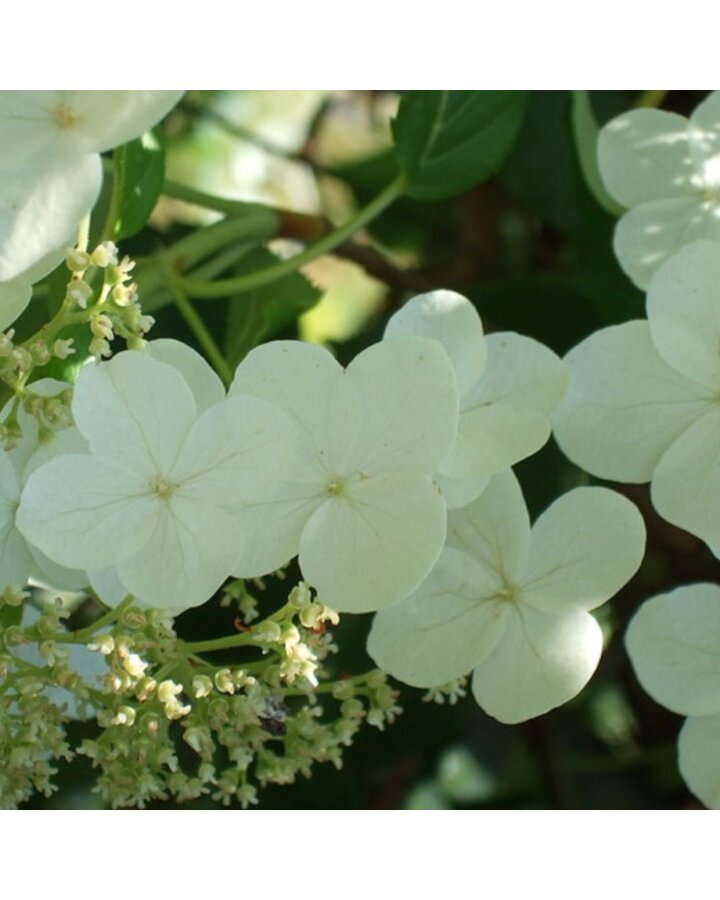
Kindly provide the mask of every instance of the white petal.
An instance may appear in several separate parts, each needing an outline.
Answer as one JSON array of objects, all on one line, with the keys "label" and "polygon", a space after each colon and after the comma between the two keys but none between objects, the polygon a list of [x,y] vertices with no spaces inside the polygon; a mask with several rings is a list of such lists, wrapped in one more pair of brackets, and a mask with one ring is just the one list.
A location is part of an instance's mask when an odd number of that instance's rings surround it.
[{"label": "white petal", "polygon": [[690,154],[687,120],[679,115],[663,111],[641,109],[626,113],[614,119],[601,129],[598,145],[598,159],[601,175],[610,193],[627,208],[644,202],[683,195],[690,189],[695,171]]},{"label": "white petal", "polygon": [[686,430],[669,448],[658,463],[652,480],[651,493],[653,505],[662,517],[706,541],[716,555],[720,554],[720,459],[720,406],[716,406]]},{"label": "white petal", "polygon": [[63,93],[62,101],[71,108],[77,117],[77,123],[68,130],[73,132],[78,149],[87,152],[103,152],[123,144],[139,136],[163,119],[182,97],[184,91],[68,91]]},{"label": "white petal", "polygon": [[378,666],[403,682],[417,687],[432,687],[441,685],[467,674],[493,651],[503,632],[509,605],[493,596],[504,586],[497,573],[484,567],[466,554],[447,547],[429,576],[411,596],[378,613],[375,617],[368,640],[368,652]]},{"label": "white petal", "polygon": [[31,577],[55,589],[62,591],[80,591],[90,583],[86,572],[80,569],[73,569],[58,565],[51,560],[37,548],[32,545],[28,544],[32,558]]},{"label": "white petal", "polygon": [[102,569],[92,569],[87,573],[89,584],[104,604],[113,608],[117,606],[131,593],[120,580],[115,566]]},{"label": "white petal", "polygon": [[602,633],[600,627],[588,613],[581,611],[569,612],[560,616],[548,615],[523,604],[510,602],[512,614],[508,616],[503,636],[493,652],[473,673],[472,691],[480,706],[490,715],[506,724],[513,724],[539,716],[568,701],[578,694],[589,680],[597,666],[602,651]]},{"label": "white petal", "polygon": [[433,478],[443,492],[448,509],[456,509],[467,505],[479,497],[489,483],[489,476],[480,476],[472,478],[458,479],[447,477],[437,472]]},{"label": "white petal", "polygon": [[74,241],[79,222],[91,209],[99,194],[102,178],[102,169],[99,157],[91,155],[75,157],[52,157],[38,167],[32,160],[18,168],[0,172],[0,281],[8,281],[20,275],[49,254]]},{"label": "white petal", "polygon": [[720,92],[714,91],[697,107],[690,117],[689,132],[689,144],[691,153],[704,187],[717,188],[720,184]]},{"label": "white petal", "polygon": [[191,389],[199,413],[203,412],[211,406],[225,398],[225,390],[219,377],[201,355],[186,344],[173,339],[162,338],[148,342],[145,349],[154,359],[172,366],[179,371]]},{"label": "white petal", "polygon": [[720,387],[720,246],[716,242],[700,241],[684,247],[658,270],[653,278],[648,292],[647,305],[651,334],[655,347],[668,364],[687,377],[718,391]]},{"label": "white petal", "polygon": [[437,341],[419,337],[398,337],[385,340],[368,348],[355,358],[347,369],[346,376],[356,386],[361,403],[360,418],[362,425],[355,450],[355,465],[366,475],[396,469],[432,473],[452,444],[458,425],[458,397],[454,374],[447,354]]},{"label": "white petal", "polygon": [[220,509],[195,498],[190,502],[177,493],[161,505],[161,512],[155,528],[139,552],[117,565],[117,576],[131,593],[141,598],[146,605],[161,609],[182,610],[203,604],[214,594],[230,574],[242,544],[242,528],[237,519]]},{"label": "white petal", "polygon": [[461,414],[455,443],[440,463],[439,471],[441,475],[452,479],[482,478],[510,467],[540,449],[549,439],[551,431],[547,417],[533,409],[515,407],[499,402],[492,402]]},{"label": "white petal", "polygon": [[710,809],[720,809],[720,715],[688,718],[680,732],[678,743],[678,764],[680,772],[691,791]]},{"label": "white petal", "polygon": [[17,515],[17,527],[26,538],[55,562],[67,567],[86,570],[112,565],[136,552],[145,542],[155,524],[157,504],[148,494],[147,488],[136,474],[106,461],[100,461],[91,456],[67,455],[56,458],[32,474],[25,485]]},{"label": "white petal", "polygon": [[520,486],[513,473],[509,470],[493,477],[488,486],[478,499],[463,508],[451,511],[448,517],[447,545],[464,552],[490,569],[502,574],[505,579],[514,580],[525,562],[530,544],[530,522]]},{"label": "white petal", "polygon": [[488,359],[482,379],[464,403],[463,410],[490,403],[500,402],[520,409],[527,408],[548,416],[554,411],[565,391],[568,379],[565,364],[555,353],[534,339],[511,332],[499,332],[487,336]]},{"label": "white petal", "polygon": [[381,609],[406,596],[427,576],[440,554],[446,533],[446,511],[441,493],[429,478],[396,472],[347,483],[340,494],[329,498],[310,517],[302,533],[300,549],[300,563],[305,579],[316,588],[322,602],[341,612],[365,612]]},{"label": "white petal", "polygon": [[560,612],[574,608],[593,609],[612,597],[635,574],[643,558],[645,546],[645,529],[642,516],[631,502],[616,492],[601,487],[589,487],[572,490],[554,502],[533,525],[530,554],[521,577],[523,600],[544,612]]},{"label": "white petal", "polygon": [[299,553],[302,530],[311,515],[328,497],[323,484],[311,480],[307,482],[281,482],[273,492],[261,503],[247,505],[236,511],[236,515],[243,527],[243,543],[232,573],[235,577],[250,578],[259,577],[279,569]]},{"label": "white petal", "polygon": [[24,539],[16,528],[15,521],[20,492],[20,487],[15,470],[6,452],[0,450],[0,592],[8,585],[24,586],[32,569],[32,557]]},{"label": "white petal", "polygon": [[203,498],[208,502],[228,508],[260,501],[270,493],[271,488],[289,473],[297,441],[297,427],[294,421],[280,409],[258,398],[237,396],[214,405],[200,416],[189,432],[175,464],[169,473],[170,480],[180,483],[182,496]]},{"label": "white petal", "polygon": [[54,270],[64,257],[64,248],[63,250],[50,252],[35,264],[9,281],[0,281],[0,331],[7,329],[22,313],[29,303],[32,295],[32,286]]},{"label": "white petal", "polygon": [[647,693],[659,703],[675,712],[685,715],[706,715],[720,712],[720,587],[713,584],[694,584],[651,598],[642,605],[629,625],[626,635],[626,646],[639,681]]},{"label": "white petal", "polygon": [[471,302],[461,295],[449,290],[439,290],[413,297],[389,319],[385,332],[385,338],[412,335],[436,339],[443,345],[452,363],[457,381],[459,395],[462,399],[472,390],[482,375],[486,358],[486,348],[482,325],[479,315]]},{"label": "white petal", "polygon": [[[55,433],[53,438],[38,446],[36,451],[30,456],[23,470],[23,476],[25,480],[37,469],[56,457],[69,454],[89,454],[89,446],[86,440],[78,429],[72,426]],[[25,428],[23,437],[25,437]]]},{"label": "white petal", "polygon": [[110,362],[86,365],[81,371],[76,384],[72,408],[77,426],[88,440],[93,453],[123,462],[127,466],[149,474],[167,474],[174,463],[184,440],[196,418],[196,407],[190,388],[177,370],[139,351],[126,351],[116,355]]},{"label": "white petal", "polygon": [[637,482],[649,481],[662,454],[690,425],[715,405],[713,392],[685,378],[667,365],[653,347],[647,322],[635,321],[596,332],[571,351],[566,358],[571,373],[568,390],[553,418],[555,436],[563,452],[575,463],[594,475],[618,481]]},{"label": "white petal", "polygon": [[640,289],[647,289],[654,274],[663,263],[687,244],[703,239],[720,241],[720,206],[705,200],[698,194],[641,204],[625,214],[616,225],[613,244],[615,253],[623,269]]}]

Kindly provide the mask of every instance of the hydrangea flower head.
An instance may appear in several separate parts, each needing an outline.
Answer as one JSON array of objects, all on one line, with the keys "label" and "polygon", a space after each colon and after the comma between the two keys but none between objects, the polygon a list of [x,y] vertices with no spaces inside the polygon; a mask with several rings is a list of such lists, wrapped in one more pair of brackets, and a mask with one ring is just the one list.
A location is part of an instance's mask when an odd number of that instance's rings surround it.
[{"label": "hydrangea flower head", "polygon": [[705,540],[716,555],[720,555],[720,319],[720,244],[703,240],[684,248],[658,270],[651,283],[647,300],[648,321],[634,321],[595,332],[566,356],[570,374],[569,388],[554,418],[555,435],[562,450],[571,460],[597,477],[628,482],[652,481],[652,502],[662,517]]},{"label": "hydrangea flower head", "polygon": [[431,574],[410,597],[376,615],[368,641],[368,651],[378,666],[403,682],[417,687],[434,688],[473,672],[472,689],[477,702],[488,713],[506,724],[531,719],[571,699],[584,687],[598,664],[602,647],[601,629],[589,611],[603,604],[635,573],[643,556],[645,535],[642,519],[634,506],[619,494],[603,488],[577,488],[559,499],[530,527],[527,510],[516,477],[509,471],[494,476],[486,490],[471,504],[449,513],[447,545]]},{"label": "hydrangea flower head", "polygon": [[460,419],[455,440],[438,467],[437,479],[445,494],[449,507],[461,506],[474,500],[485,487],[491,475],[509,467],[540,449],[550,437],[549,417],[565,390],[566,376],[563,364],[550,350],[532,339],[513,333],[498,333],[485,336],[477,310],[465,297],[452,291],[438,290],[412,299],[392,316],[384,336],[418,335],[438,340],[450,357],[456,377],[460,402]]},{"label": "hydrangea flower head", "polygon": [[323,603],[339,611],[362,612],[381,608],[410,593],[428,573],[438,557],[445,538],[446,506],[441,492],[431,477],[453,440],[458,420],[457,391],[450,361],[438,341],[414,337],[384,341],[361,352],[345,370],[329,352],[317,346],[292,341],[274,342],[254,349],[238,368],[229,396],[249,394],[278,405],[297,422],[302,436],[294,468],[265,500],[242,512],[253,538],[234,573],[240,577],[258,576],[277,569],[298,553],[304,579],[315,587]]},{"label": "hydrangea flower head", "polygon": [[610,193],[628,210],[618,223],[615,234],[614,248],[622,267],[639,288],[646,289],[654,272],[663,262],[685,245],[699,239],[720,240],[720,92],[714,92],[694,110],[690,120],[670,112],[648,109],[631,110],[612,120],[600,132],[598,151],[600,172]]},{"label": "hydrangea flower head", "polygon": [[176,91],[2,91],[0,95],[0,282],[9,281],[26,272],[45,256],[70,243],[80,221],[91,209],[99,195],[102,179],[100,153],[137,137],[158,122],[175,104],[183,93]]},{"label": "hydrangea flower head", "polygon": [[149,605],[174,609],[203,604],[230,574],[246,536],[238,517],[230,509],[258,499],[282,474],[295,442],[294,425],[284,414],[263,401],[247,397],[224,398],[199,412],[196,396],[178,368],[141,351],[125,351],[108,362],[84,367],[77,380],[72,407],[76,425],[88,443],[90,453],[61,455],[34,471],[24,488],[16,524],[26,538],[59,564],[86,570],[115,566],[122,585]]},{"label": "hydrangea flower head", "polygon": [[690,789],[710,808],[720,809],[720,587],[714,584],[694,584],[654,597],[644,603],[634,617],[626,633],[626,645],[639,681],[648,694],[660,704],[681,715],[688,716],[679,735],[679,769]]}]

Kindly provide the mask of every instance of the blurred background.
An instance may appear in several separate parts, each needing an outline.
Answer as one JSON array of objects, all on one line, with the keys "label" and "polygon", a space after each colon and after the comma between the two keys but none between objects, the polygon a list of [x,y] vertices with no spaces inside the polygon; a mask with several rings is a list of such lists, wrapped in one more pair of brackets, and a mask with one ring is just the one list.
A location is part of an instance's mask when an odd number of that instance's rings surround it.
[{"label": "blurred background", "polygon": [[[257,338],[299,337],[326,345],[345,363],[381,335],[387,318],[410,296],[438,288],[454,289],[474,301],[487,331],[512,330],[534,337],[561,355],[598,327],[644,316],[644,298],[621,271],[612,254],[613,217],[603,211],[584,184],[572,135],[570,92],[532,92],[518,142],[501,172],[475,189],[445,202],[400,199],[365,230],[295,277],[233,299],[202,304],[211,330],[235,366]],[[700,541],[658,519],[650,506],[647,487],[612,485],[640,506],[649,532],[648,552],[640,572],[612,602],[598,611],[606,636],[606,649],[595,677],[574,702],[521,726],[502,726],[483,713],[470,696],[453,705],[423,702],[423,692],[401,687],[402,717],[383,733],[365,726],[345,755],[343,769],[316,765],[312,779],[261,791],[259,808],[571,808],[638,809],[699,807],[676,771],[676,737],[682,720],[655,704],[638,686],[622,643],[625,626],[642,601],[656,593],[693,581],[720,582],[720,564]],[[258,253],[284,256],[297,251],[303,231],[343,222],[393,178],[395,163],[390,151],[390,122],[400,100],[397,92],[286,92],[189,92],[165,125],[166,177],[179,184],[231,199],[257,202],[300,214],[268,251],[255,248],[237,262],[237,271],[258,266]],[[591,479],[562,457],[552,440],[540,453],[516,467],[533,519],[561,493]],[[220,216],[174,197],[162,197],[147,227],[121,245],[122,251],[139,258]],[[705,92],[588,92],[599,124],[653,95],[652,103],[687,116]],[[363,650],[371,616],[344,616],[337,631],[336,671],[357,673],[373,666]],[[61,791],[42,805],[58,808],[97,807],[89,762],[80,759],[60,770]],[[227,632],[233,615],[213,600],[207,607],[184,614],[177,622],[180,635],[201,638]],[[197,346],[175,307],[158,301],[153,337],[172,336]],[[284,583],[272,578],[256,593],[266,611],[281,603],[299,573],[291,568]],[[71,724],[72,739],[93,735],[92,724]]]}]

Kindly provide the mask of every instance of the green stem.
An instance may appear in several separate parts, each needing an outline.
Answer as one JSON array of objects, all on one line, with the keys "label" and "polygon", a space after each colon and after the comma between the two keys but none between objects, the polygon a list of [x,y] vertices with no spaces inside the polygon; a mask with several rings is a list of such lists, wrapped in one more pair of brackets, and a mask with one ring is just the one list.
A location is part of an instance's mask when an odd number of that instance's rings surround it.
[{"label": "green stem", "polygon": [[112,623],[121,617],[123,613],[132,603],[134,599],[132,595],[128,595],[118,606],[110,610],[96,620],[90,625],[83,629],[66,634],[62,634],[53,636],[53,640],[62,643],[85,643],[96,634],[98,630]]},{"label": "green stem", "polygon": [[162,193],[170,197],[233,217],[250,219],[278,214],[272,208],[261,204],[220,197],[177,182],[167,178],[163,184]]},{"label": "green stem", "polygon": [[206,355],[227,388],[232,381],[233,373],[214,339],[181,287],[179,279],[169,272],[167,283],[178,309],[195,336]]},{"label": "green stem", "polygon": [[634,104],[635,108],[659,108],[663,103],[668,91],[664,90],[648,90],[640,93]]},{"label": "green stem", "polygon": [[271,283],[295,271],[304,265],[329,253],[356,232],[374,219],[402,194],[405,184],[404,176],[399,176],[376,197],[345,224],[292,257],[262,270],[233,278],[211,282],[206,282],[183,278],[180,282],[187,296],[202,299],[211,299],[236,295]]},{"label": "green stem", "polygon": [[242,633],[219,638],[202,641],[190,642],[184,644],[185,651],[190,654],[194,654],[238,647],[261,645],[253,635],[246,633]]}]

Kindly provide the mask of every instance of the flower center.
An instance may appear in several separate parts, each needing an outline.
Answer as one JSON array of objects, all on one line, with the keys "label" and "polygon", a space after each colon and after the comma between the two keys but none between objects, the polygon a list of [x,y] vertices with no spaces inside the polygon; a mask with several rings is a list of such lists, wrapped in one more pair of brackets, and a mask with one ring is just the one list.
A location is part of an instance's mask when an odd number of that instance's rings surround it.
[{"label": "flower center", "polygon": [[64,103],[58,103],[53,110],[53,114],[58,126],[62,129],[68,129],[73,127],[79,122],[79,115],[72,107]]},{"label": "flower center", "polygon": [[178,486],[177,484],[160,475],[155,477],[155,478],[151,484],[151,489],[158,497],[165,498],[170,496]]},{"label": "flower center", "polygon": [[335,496],[340,495],[344,490],[345,485],[342,480],[337,479],[329,482],[326,486],[326,491],[328,495]]},{"label": "flower center", "polygon": [[514,602],[517,598],[517,590],[515,586],[506,582],[503,587],[498,590],[496,594],[497,599],[507,602]]}]

